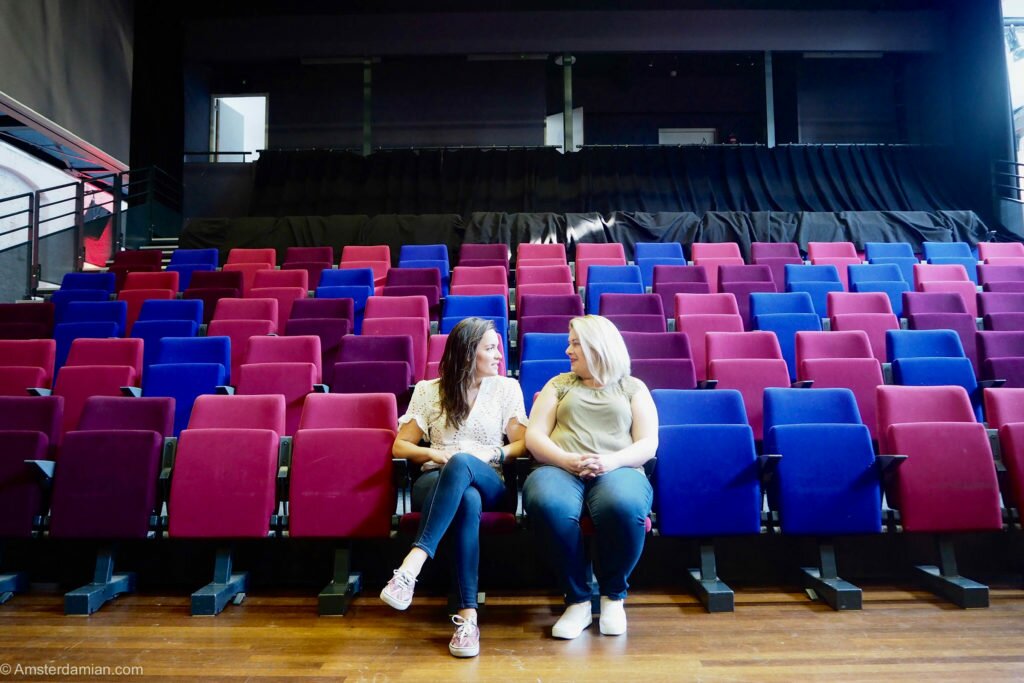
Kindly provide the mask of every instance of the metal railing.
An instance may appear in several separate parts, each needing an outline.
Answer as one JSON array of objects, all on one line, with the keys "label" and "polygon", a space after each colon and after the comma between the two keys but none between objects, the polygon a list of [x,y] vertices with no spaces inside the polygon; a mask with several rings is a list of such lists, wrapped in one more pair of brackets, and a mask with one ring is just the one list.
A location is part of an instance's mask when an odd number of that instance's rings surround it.
[{"label": "metal railing", "polygon": [[[1023,188],[1021,182],[1024,178],[1024,163],[1020,162],[1004,160],[995,160],[993,164],[992,174],[993,178],[993,190],[995,198],[1005,200],[1024,205],[1024,198],[1022,194]],[[1000,170],[1000,167],[1008,168],[1011,170]]]},{"label": "metal railing", "polygon": [[58,282],[64,273],[82,270],[85,265],[87,225],[98,235],[110,228],[110,256],[125,248],[135,248],[151,240],[160,223],[175,222],[174,231],[181,227],[182,184],[155,166],[104,175],[45,188],[22,194],[0,198],[0,251],[22,248],[27,249],[25,297],[37,297],[42,281]]}]

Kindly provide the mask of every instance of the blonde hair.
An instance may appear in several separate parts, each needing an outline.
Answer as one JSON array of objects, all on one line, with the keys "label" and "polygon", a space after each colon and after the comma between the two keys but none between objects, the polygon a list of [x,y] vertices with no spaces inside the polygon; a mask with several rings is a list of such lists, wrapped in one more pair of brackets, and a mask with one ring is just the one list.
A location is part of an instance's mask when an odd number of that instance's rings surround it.
[{"label": "blonde hair", "polygon": [[569,329],[576,332],[586,361],[589,367],[593,379],[602,385],[607,385],[617,382],[630,375],[630,358],[624,341],[618,329],[606,318],[595,315],[572,318]]}]

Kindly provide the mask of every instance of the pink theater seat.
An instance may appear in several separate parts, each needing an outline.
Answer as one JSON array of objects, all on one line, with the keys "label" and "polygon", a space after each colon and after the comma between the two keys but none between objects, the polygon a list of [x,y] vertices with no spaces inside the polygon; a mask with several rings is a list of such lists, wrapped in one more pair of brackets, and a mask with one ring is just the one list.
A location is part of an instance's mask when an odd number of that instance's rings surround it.
[{"label": "pink theater seat", "polygon": [[242,285],[241,289],[243,297],[247,297],[252,288],[256,273],[265,270],[274,270],[273,266],[266,263],[228,263],[223,268],[223,272],[239,272],[242,276]]},{"label": "pink theater seat", "polygon": [[576,283],[577,288],[585,289],[586,285],[587,269],[590,265],[626,265],[625,253],[622,245],[618,243],[605,243],[601,244],[589,243],[579,243],[576,247],[575,263]]},{"label": "pink theater seat", "polygon": [[709,286],[712,292],[719,292],[719,277],[718,270],[721,265],[745,265],[739,250],[739,246],[735,243],[728,242],[726,243],[694,243],[691,247],[691,253],[693,264],[705,267],[707,274]]},{"label": "pink theater seat", "polygon": [[1024,422],[1024,388],[1009,388],[1004,387],[996,389],[988,388],[983,390],[985,413],[990,428],[997,429],[1007,424]]},{"label": "pink theater seat", "polygon": [[241,264],[258,263],[270,265],[271,267],[276,266],[277,260],[276,250],[272,248],[257,248],[253,249],[243,248],[234,248],[229,251],[226,264]]},{"label": "pink theater seat", "polygon": [[127,274],[125,280],[123,290],[169,290],[175,293],[179,292],[179,273],[175,271],[162,271],[158,272],[132,272]]},{"label": "pink theater seat", "polygon": [[217,304],[212,321],[241,320],[264,320],[271,323],[271,332],[277,332],[279,317],[279,301],[275,298],[258,298],[254,297],[242,299],[221,299]]},{"label": "pink theater seat", "polygon": [[565,246],[561,244],[549,244],[521,243],[517,245],[516,256],[516,266],[517,270],[529,262],[538,262],[542,261],[547,265],[568,264],[566,253]]},{"label": "pink theater seat", "polygon": [[1024,258],[1024,244],[1017,242],[996,243],[990,242],[979,242],[977,246],[978,250],[979,259],[986,262],[992,258]]},{"label": "pink theater seat", "polygon": [[135,368],[124,365],[107,366],[103,365],[63,367],[58,373],[54,384],[53,395],[64,397],[64,410],[62,424],[62,434],[78,428],[78,424],[86,401],[90,396],[122,396],[121,387],[132,385],[136,378]]},{"label": "pink theater seat", "polygon": [[[896,453],[909,456],[895,474],[903,529],[908,532],[938,532],[997,531],[1002,529],[1002,515],[998,484],[988,437],[983,425],[975,423],[921,422],[892,424],[887,430],[888,443]],[[927,387],[942,390],[948,387]]]},{"label": "pink theater seat", "polygon": [[239,319],[235,320],[213,320],[208,327],[207,336],[225,336],[230,339],[231,359],[231,377],[235,378],[240,367],[245,359],[245,353],[251,337],[259,335],[268,335],[276,333],[276,328],[273,322],[269,320],[247,319]]},{"label": "pink theater seat", "polygon": [[257,271],[254,275],[251,289],[266,288],[298,287],[305,291],[309,291],[309,276],[307,271],[303,269],[292,269],[290,270],[265,270]]},{"label": "pink theater seat", "polygon": [[763,438],[763,394],[765,387],[790,387],[788,369],[775,334],[767,331],[733,332],[709,332],[706,337],[706,349],[708,368],[708,378],[718,380],[718,388],[739,390],[743,398],[749,422],[757,440]]},{"label": "pink theater seat", "polygon": [[304,336],[254,336],[249,339],[245,355],[245,364],[286,363],[309,363],[315,366],[315,383],[322,382],[321,343],[320,337],[312,335]]},{"label": "pink theater seat", "polygon": [[958,386],[900,386],[886,385],[878,387],[876,392],[879,440],[879,452],[883,454],[897,454],[887,437],[888,429],[893,424],[927,422],[976,422],[974,411],[966,390]]},{"label": "pink theater seat", "polygon": [[142,378],[143,366],[144,343],[142,339],[134,338],[108,338],[104,339],[80,338],[72,342],[65,366],[128,366],[132,371],[132,379],[125,386],[139,386]]},{"label": "pink theater seat", "polygon": [[425,377],[428,380],[439,378],[439,365],[446,343],[448,334],[435,334],[430,336],[428,340],[427,361]]},{"label": "pink theater seat", "polygon": [[144,303],[149,300],[171,300],[177,298],[177,291],[166,289],[131,289],[125,288],[120,291],[117,298],[126,302],[127,306],[126,323],[126,335],[130,334],[133,327],[138,318]]},{"label": "pink theater seat", "polygon": [[16,368],[27,370],[32,369],[31,376],[35,378],[36,384],[23,385],[20,390],[15,393],[7,393],[9,388],[3,379],[0,379],[0,395],[25,396],[25,387],[51,388],[53,377],[56,348],[56,342],[52,339],[6,340],[0,339],[0,378],[4,377],[4,373]]},{"label": "pink theater seat", "polygon": [[827,310],[829,317],[847,314],[892,314],[893,312],[890,300],[886,294],[881,292],[850,293],[846,292],[827,292]]},{"label": "pink theater seat", "polygon": [[380,335],[390,336],[401,335],[409,336],[412,340],[413,348],[413,375],[414,383],[425,379],[426,369],[427,341],[429,334],[429,324],[427,320],[414,318],[373,318],[364,320],[362,334],[369,337]]},{"label": "pink theater seat", "polygon": [[958,294],[963,300],[968,313],[973,317],[978,317],[977,296],[977,289],[973,282],[967,281],[927,281],[920,284],[920,291],[927,293],[944,293],[949,292]]},{"label": "pink theater seat", "polygon": [[881,363],[886,362],[886,330],[900,330],[899,321],[894,314],[874,313],[850,313],[842,315],[834,316],[831,320],[831,329],[836,332],[855,331],[864,331],[867,335],[875,358]]},{"label": "pink theater seat", "polygon": [[298,426],[306,396],[313,392],[316,381],[316,368],[313,363],[291,362],[244,364],[240,366],[238,378],[236,382],[236,394],[240,396],[267,395],[280,395],[284,397],[286,410],[285,415],[285,434],[289,436],[294,434]]},{"label": "pink theater seat", "polygon": [[429,310],[429,302],[425,296],[385,296],[380,297],[374,296],[367,300],[364,316],[364,325],[366,320],[374,318],[414,318],[429,321],[430,317]]},{"label": "pink theater seat", "polygon": [[293,305],[296,300],[307,298],[308,291],[300,287],[269,287],[267,288],[253,288],[250,292],[250,297],[257,299],[275,299],[278,303],[278,334],[287,334],[287,322],[290,316]]}]

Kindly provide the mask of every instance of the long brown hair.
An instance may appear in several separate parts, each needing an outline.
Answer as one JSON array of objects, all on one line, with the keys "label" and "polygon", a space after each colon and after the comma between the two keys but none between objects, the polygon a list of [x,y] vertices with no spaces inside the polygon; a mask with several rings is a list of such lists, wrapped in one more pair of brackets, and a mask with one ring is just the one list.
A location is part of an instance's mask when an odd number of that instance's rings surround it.
[{"label": "long brown hair", "polygon": [[486,332],[495,329],[493,321],[474,317],[461,320],[449,333],[439,365],[439,390],[440,406],[448,426],[453,429],[458,429],[469,415],[470,407],[466,399],[466,393],[473,382],[475,373],[477,348]]}]

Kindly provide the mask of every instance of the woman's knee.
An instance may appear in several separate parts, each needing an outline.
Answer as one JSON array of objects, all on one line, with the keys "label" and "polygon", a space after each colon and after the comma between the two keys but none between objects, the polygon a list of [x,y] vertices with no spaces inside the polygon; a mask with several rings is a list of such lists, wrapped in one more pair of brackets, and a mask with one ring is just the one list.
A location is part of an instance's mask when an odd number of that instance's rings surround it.
[{"label": "woman's knee", "polygon": [[469,470],[473,460],[476,460],[475,456],[463,452],[459,452],[452,455],[445,466],[445,469],[451,468],[454,469],[462,469]]},{"label": "woman's knee", "polygon": [[472,516],[479,517],[483,510],[483,505],[480,493],[474,487],[469,487],[464,492],[459,505],[457,514],[465,516]]}]

